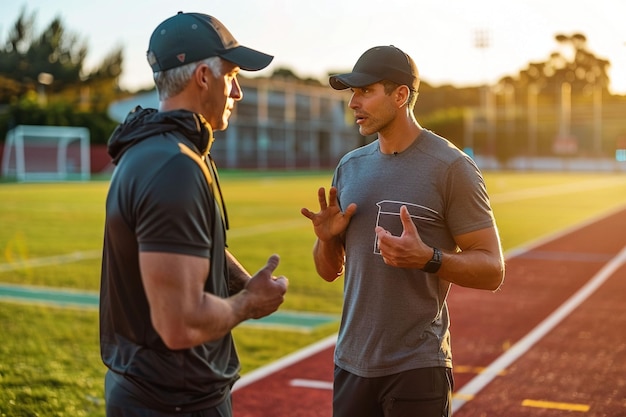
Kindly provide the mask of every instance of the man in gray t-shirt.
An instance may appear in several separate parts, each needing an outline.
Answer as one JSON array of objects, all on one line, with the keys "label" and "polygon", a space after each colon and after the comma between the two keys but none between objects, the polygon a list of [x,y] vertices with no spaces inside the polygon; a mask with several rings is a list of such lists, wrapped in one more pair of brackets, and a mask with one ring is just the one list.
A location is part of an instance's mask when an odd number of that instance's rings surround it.
[{"label": "man in gray t-shirt", "polygon": [[451,415],[452,359],[446,299],[451,283],[472,288],[496,290],[504,279],[504,263],[498,233],[482,175],[473,161],[447,140],[421,127],[413,114],[419,83],[417,68],[411,58],[395,46],[380,46],[366,51],[356,63],[352,72],[330,77],[331,87],[340,90],[351,88],[350,105],[362,135],[378,134],[377,140],[345,155],[337,166],[327,198],[324,187],[319,190],[320,211],[316,213],[304,208],[301,213],[312,221],[317,238],[314,249],[314,259],[317,271],[324,280],[332,281],[345,274],[343,315],[336,348],[333,408],[334,417],[354,416],[367,417],[410,415],[442,417]]}]

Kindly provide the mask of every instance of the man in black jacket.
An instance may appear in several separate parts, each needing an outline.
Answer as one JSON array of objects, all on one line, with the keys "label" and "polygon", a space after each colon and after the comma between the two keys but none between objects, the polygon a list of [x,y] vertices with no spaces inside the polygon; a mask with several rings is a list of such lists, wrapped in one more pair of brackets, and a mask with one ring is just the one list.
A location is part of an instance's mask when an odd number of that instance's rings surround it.
[{"label": "man in black jacket", "polygon": [[244,320],[263,317],[274,312],[283,301],[288,284],[287,278],[272,275],[279,262],[278,255],[271,255],[265,266],[251,276],[226,249],[227,217],[219,186],[217,173],[209,152],[213,139],[212,130],[225,130],[234,105],[243,95],[236,76],[240,70],[256,71],[268,66],[274,57],[240,45],[218,20],[208,15],[182,12],[161,23],[151,35],[147,58],[153,70],[160,101],[159,110],[136,108],[114,132],[109,143],[109,152],[116,165],[107,199],[100,302],[101,356],[108,369],[105,382],[107,416],[182,416],[231,417],[230,389],[238,377],[240,367],[230,331]]}]

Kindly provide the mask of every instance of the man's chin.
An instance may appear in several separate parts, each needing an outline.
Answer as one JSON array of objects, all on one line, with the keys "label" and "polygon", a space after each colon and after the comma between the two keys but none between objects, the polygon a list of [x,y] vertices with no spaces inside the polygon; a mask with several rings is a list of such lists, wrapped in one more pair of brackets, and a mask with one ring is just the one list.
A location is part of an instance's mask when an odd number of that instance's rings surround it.
[{"label": "man's chin", "polygon": [[359,133],[363,136],[368,136],[374,133],[376,132],[369,132],[371,131],[367,129],[362,126],[360,126],[359,129]]},{"label": "man's chin", "polygon": [[227,120],[226,121],[222,121],[222,122],[215,126],[212,126],[213,131],[221,131],[226,130],[229,124]]}]

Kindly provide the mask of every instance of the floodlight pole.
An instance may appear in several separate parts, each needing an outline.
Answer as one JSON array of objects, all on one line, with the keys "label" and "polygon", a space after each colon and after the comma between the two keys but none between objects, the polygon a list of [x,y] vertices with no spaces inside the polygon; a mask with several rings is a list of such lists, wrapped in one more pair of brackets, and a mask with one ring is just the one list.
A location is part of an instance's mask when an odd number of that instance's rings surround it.
[{"label": "floodlight pole", "polygon": [[[481,105],[483,109],[485,120],[489,149],[493,157],[495,154],[495,143],[494,120],[495,112],[492,94],[487,78],[483,76],[481,88]],[[490,38],[489,31],[485,29],[477,29],[475,32],[475,47],[482,51],[483,59],[483,66],[485,66],[485,59],[486,51],[490,46]]]},{"label": "floodlight pole", "polygon": [[528,129],[528,133],[529,155],[534,158],[537,154],[537,142],[538,120],[538,94],[539,88],[536,84],[532,83],[528,86],[527,98],[528,118],[527,116]]},{"label": "floodlight pole", "polygon": [[571,112],[571,84],[565,81],[561,83],[560,94],[560,111],[561,115],[560,119],[559,134],[560,137],[570,139]]},{"label": "floodlight pole", "polygon": [[602,86],[601,78],[597,74],[597,68],[595,68],[596,72],[594,72],[594,80],[592,93],[593,99],[593,105],[594,135],[593,133],[594,141],[594,150],[598,158],[602,152]]}]

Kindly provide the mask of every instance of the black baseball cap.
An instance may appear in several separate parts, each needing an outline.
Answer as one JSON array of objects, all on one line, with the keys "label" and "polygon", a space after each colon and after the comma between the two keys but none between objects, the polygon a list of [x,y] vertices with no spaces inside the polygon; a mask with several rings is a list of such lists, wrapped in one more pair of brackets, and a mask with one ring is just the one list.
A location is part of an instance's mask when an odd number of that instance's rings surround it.
[{"label": "black baseball cap", "polygon": [[418,91],[419,85],[419,74],[416,66],[411,57],[395,46],[378,46],[370,49],[363,53],[354,66],[352,72],[348,73],[331,76],[329,80],[331,87],[337,90],[341,90],[354,87],[364,87],[384,80],[388,80],[401,85],[407,85],[411,90]]},{"label": "black baseball cap", "polygon": [[268,67],[274,56],[240,45],[221,22],[214,17],[205,14],[180,12],[176,15],[167,19],[157,26],[151,36],[147,53],[148,61],[154,72],[163,71],[215,56],[220,57],[237,65],[243,70],[256,71]]}]

